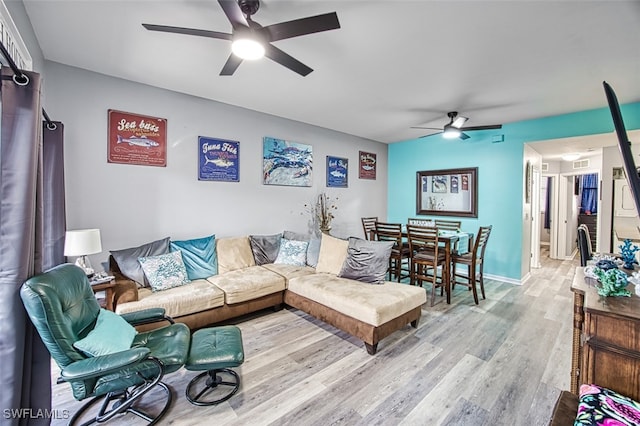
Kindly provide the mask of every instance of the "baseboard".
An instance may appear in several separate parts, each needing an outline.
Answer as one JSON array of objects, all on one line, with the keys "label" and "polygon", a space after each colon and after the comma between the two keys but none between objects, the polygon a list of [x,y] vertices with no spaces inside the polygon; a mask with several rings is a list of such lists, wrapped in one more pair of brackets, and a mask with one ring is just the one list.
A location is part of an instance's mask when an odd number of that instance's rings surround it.
[{"label": "baseboard", "polygon": [[[522,285],[531,277],[530,272],[521,279],[517,279],[511,278],[490,274],[484,273],[484,278],[492,280],[506,283],[516,285]],[[464,271],[457,272],[457,275],[467,276],[466,270],[462,270]]]}]

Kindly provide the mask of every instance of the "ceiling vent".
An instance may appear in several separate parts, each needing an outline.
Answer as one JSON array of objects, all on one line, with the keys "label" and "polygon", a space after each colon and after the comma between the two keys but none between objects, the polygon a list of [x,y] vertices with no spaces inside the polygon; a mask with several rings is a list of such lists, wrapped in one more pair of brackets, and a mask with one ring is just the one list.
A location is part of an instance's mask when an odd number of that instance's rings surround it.
[{"label": "ceiling vent", "polygon": [[583,160],[578,160],[573,162],[573,169],[582,169],[589,168],[589,159],[581,159]]},{"label": "ceiling vent", "polygon": [[541,171],[543,172],[547,172],[549,169],[549,163],[542,163],[541,167]]}]

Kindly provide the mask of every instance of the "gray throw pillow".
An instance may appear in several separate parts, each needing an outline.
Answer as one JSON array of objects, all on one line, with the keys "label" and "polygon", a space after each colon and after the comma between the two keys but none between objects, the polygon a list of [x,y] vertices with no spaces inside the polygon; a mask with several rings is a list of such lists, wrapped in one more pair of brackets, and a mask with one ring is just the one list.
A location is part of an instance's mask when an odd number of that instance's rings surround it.
[{"label": "gray throw pillow", "polygon": [[306,264],[311,267],[315,268],[317,265],[320,253],[321,239],[313,237],[309,240],[306,257]]},{"label": "gray throw pillow", "polygon": [[354,237],[350,237],[347,252],[347,257],[338,276],[352,279],[372,284],[380,284],[384,283],[388,265],[389,259],[394,242],[374,241],[369,241]]},{"label": "gray throw pillow", "polygon": [[309,242],[311,237],[309,234],[305,234],[293,231],[289,231],[285,230],[283,233],[283,238],[288,240],[305,241]]},{"label": "gray throw pillow", "polygon": [[282,237],[281,233],[277,234],[271,235],[250,235],[249,238],[251,247],[256,265],[261,265],[270,263],[274,263],[278,255],[280,248],[280,241]]},{"label": "gray throw pillow", "polygon": [[118,266],[123,275],[139,284],[140,286],[149,287],[141,265],[137,258],[160,255],[169,253],[170,241],[170,236],[166,238],[148,243],[140,246],[126,249],[110,251]]}]

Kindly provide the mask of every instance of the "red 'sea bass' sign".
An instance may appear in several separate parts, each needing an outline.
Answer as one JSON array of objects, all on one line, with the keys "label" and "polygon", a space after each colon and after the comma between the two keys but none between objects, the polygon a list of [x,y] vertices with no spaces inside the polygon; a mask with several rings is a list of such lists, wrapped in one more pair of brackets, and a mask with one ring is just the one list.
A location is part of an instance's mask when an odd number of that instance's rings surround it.
[{"label": "red 'sea bass' sign", "polygon": [[167,123],[166,119],[124,112],[110,109],[108,113],[108,163],[115,163],[141,165],[165,167],[167,154],[166,131]]}]

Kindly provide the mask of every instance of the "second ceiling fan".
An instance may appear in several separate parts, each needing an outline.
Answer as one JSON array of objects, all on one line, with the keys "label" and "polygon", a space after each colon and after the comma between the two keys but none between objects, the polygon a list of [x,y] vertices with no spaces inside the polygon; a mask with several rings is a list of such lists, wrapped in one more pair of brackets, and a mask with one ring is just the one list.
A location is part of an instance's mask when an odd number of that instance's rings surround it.
[{"label": "second ceiling fan", "polygon": [[[499,124],[493,125],[473,126],[463,127],[464,123],[469,119],[466,117],[458,116],[457,111],[447,112],[447,116],[451,119],[449,123],[445,124],[443,128],[423,127],[416,126],[410,128],[420,129],[440,130],[444,138],[451,139],[458,138],[464,140],[471,137],[466,134],[462,131],[488,130],[495,129],[501,129],[503,125]],[[428,135],[420,136],[420,138],[431,136],[431,134]]]},{"label": "second ceiling fan", "polygon": [[151,24],[142,24],[147,30],[198,36],[232,41],[232,52],[222,69],[219,75],[228,76],[234,73],[244,59],[256,59],[265,56],[299,74],[305,76],[312,72],[311,68],[279,49],[272,45],[271,42],[334,29],[340,29],[338,18],[335,12],[269,25],[264,27],[251,19],[251,16],[257,12],[260,6],[259,0],[217,0],[224,12],[232,27],[232,33],[226,33],[207,30]]}]

